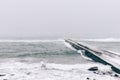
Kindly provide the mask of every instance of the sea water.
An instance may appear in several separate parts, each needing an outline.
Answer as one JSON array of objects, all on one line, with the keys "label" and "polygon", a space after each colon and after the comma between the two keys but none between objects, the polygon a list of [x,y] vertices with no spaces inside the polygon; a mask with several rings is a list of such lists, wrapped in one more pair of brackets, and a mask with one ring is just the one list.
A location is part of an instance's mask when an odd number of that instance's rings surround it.
[{"label": "sea water", "polygon": [[[97,66],[99,67],[101,71],[111,71],[109,67],[92,61],[93,60],[87,60],[82,57],[81,56],[77,51],[71,49],[64,44],[64,40],[0,40],[0,80],[6,79],[11,80],[87,80],[87,78],[88,78],[92,80],[94,79],[99,80],[119,80],[119,78],[114,77],[110,75],[99,75],[89,71],[87,70],[91,67]],[[120,50],[120,42],[106,42],[81,40],[77,40],[79,43],[79,41],[97,48],[102,49],[108,50],[116,53],[119,54]]]}]

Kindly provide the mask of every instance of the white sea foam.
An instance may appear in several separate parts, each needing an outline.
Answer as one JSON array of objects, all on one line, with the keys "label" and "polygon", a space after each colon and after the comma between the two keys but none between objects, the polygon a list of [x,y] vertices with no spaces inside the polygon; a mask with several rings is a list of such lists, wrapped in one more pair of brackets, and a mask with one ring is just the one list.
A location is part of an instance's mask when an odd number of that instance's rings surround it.
[{"label": "white sea foam", "polygon": [[107,50],[108,51],[119,56],[120,56],[120,53],[115,51]]},{"label": "white sea foam", "polygon": [[105,38],[101,39],[81,39],[86,41],[90,41],[103,42],[120,42],[120,39],[110,38]]},{"label": "white sea foam", "polygon": [[92,59],[85,56],[84,50],[79,50],[77,51],[84,59],[91,60],[92,60]]},{"label": "white sea foam", "polygon": [[75,49],[68,43],[64,41],[63,43],[69,48],[75,51],[77,50]]},{"label": "white sea foam", "polygon": [[[20,39],[16,40],[18,39],[12,39],[14,40],[10,39],[1,39],[0,42],[53,42],[60,41],[64,41],[64,39],[58,39],[52,40],[54,39],[48,40],[42,40],[38,39],[32,40],[22,39],[18,40]],[[72,40],[85,41],[91,41],[104,42],[120,42],[120,39],[110,38],[105,38],[101,39],[97,38],[99,39],[74,39]]]},{"label": "white sea foam", "polygon": [[0,40],[0,42],[55,42],[64,41],[62,39],[59,39],[55,40]]}]

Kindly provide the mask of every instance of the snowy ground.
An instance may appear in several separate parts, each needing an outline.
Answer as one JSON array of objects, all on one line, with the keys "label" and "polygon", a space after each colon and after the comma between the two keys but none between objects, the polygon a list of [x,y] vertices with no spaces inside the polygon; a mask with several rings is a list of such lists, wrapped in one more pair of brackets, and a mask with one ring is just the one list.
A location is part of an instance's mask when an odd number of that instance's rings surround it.
[{"label": "snowy ground", "polygon": [[[29,63],[16,61],[12,60],[7,60],[9,61],[1,62],[0,65],[0,80],[120,80],[120,77],[115,77],[115,73],[111,71],[110,67],[109,66],[105,66],[97,63],[94,63],[90,64],[92,63],[80,64],[63,64],[47,63],[41,62],[33,63]],[[96,66],[100,69],[99,70],[95,72],[89,71],[87,70],[90,68],[95,66]]]}]

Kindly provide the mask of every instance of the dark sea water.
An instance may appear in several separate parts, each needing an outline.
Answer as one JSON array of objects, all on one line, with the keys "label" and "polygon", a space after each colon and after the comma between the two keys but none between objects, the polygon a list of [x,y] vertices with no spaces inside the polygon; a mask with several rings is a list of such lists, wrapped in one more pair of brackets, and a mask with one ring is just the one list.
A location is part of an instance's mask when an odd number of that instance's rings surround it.
[{"label": "dark sea water", "polygon": [[28,41],[30,42],[26,41],[20,41],[16,42],[18,41],[15,41],[11,42],[0,42],[0,54],[2,58],[2,56],[15,57],[29,57],[27,56],[35,57],[33,56],[40,57],[46,55],[71,55],[75,53],[75,52],[70,49],[66,47],[62,41]]},{"label": "dark sea water", "polygon": [[[69,48],[64,44],[64,40],[1,40],[0,43],[0,57],[1,59],[6,58],[16,58],[23,59],[23,61],[26,59],[30,58],[34,58],[34,61],[38,61],[36,59],[42,60],[48,62],[52,62],[56,63],[54,62],[61,63],[79,63],[88,62],[88,61],[82,58],[77,52],[77,51],[72,50]],[[96,48],[101,49],[108,50],[116,53],[119,54],[120,50],[120,42],[104,42],[92,41],[76,40],[78,41],[86,44]]]}]

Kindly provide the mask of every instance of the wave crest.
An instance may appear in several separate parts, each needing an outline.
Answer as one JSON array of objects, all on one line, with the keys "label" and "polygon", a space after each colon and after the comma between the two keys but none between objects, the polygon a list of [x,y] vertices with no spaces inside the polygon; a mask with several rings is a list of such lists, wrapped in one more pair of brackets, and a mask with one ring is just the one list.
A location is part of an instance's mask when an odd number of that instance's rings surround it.
[{"label": "wave crest", "polygon": [[90,41],[103,42],[120,42],[120,39],[112,38],[106,38],[102,39],[82,39],[86,41]]}]

